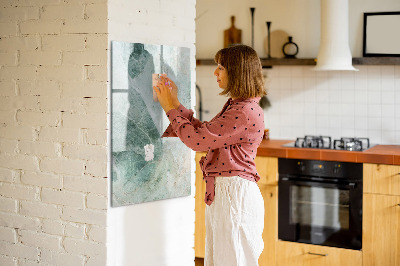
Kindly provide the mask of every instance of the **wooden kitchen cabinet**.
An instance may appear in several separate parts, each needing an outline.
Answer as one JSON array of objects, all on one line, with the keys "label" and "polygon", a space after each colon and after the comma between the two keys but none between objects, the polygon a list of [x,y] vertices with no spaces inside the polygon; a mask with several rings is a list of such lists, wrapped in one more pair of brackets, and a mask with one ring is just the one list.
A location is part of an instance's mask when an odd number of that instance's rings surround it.
[{"label": "wooden kitchen cabinet", "polygon": [[259,185],[260,190],[264,199],[264,207],[265,211],[264,218],[264,228],[263,233],[264,249],[259,259],[259,266],[267,266],[276,265],[276,254],[277,232],[277,221],[278,188],[277,186]]},{"label": "wooden kitchen cabinet", "polygon": [[363,266],[378,266],[382,265],[395,266],[400,266],[400,196],[373,194],[365,193],[363,197],[364,212],[363,213]]},{"label": "wooden kitchen cabinet", "polygon": [[363,171],[364,182],[363,187],[364,192],[363,197],[363,265],[368,266],[383,265],[400,266],[400,166],[393,165],[373,164],[364,164]]},{"label": "wooden kitchen cabinet", "polygon": [[366,164],[366,162],[363,166],[363,193],[373,193],[389,195],[400,195],[400,166],[395,165],[373,164]]},{"label": "wooden kitchen cabinet", "polygon": [[277,235],[278,191],[277,182],[278,184],[278,159],[271,157],[257,156],[255,160],[258,174],[259,172],[260,178],[258,184],[264,200],[264,208],[265,212],[264,217],[264,228],[263,233],[264,249],[259,259],[259,266],[265,266],[276,265],[276,249]]},{"label": "wooden kitchen cabinet", "polygon": [[202,156],[206,156],[206,153],[201,153],[197,152],[195,156],[196,165],[196,169],[195,173],[196,177],[195,184],[196,189],[195,194],[195,257],[204,258],[205,254],[205,208],[204,197],[206,189],[205,184],[203,180],[203,174],[199,166],[199,162]]},{"label": "wooden kitchen cabinet", "polygon": [[291,242],[283,241],[277,241],[277,266],[348,266],[362,266],[362,253],[361,251],[346,249],[314,245]]},{"label": "wooden kitchen cabinet", "polygon": [[261,177],[259,181],[258,182],[259,185],[277,185],[278,183],[278,158],[269,157],[257,156],[255,160],[256,167],[258,172]]}]

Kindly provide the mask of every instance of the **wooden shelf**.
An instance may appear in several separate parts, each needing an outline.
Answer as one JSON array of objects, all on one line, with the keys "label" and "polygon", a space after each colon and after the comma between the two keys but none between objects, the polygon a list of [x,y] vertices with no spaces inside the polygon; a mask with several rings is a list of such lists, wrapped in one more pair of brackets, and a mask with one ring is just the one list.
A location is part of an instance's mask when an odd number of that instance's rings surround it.
[{"label": "wooden shelf", "polygon": [[[260,58],[263,67],[270,67],[278,65],[282,66],[283,65],[316,65],[316,59],[312,58],[274,58],[270,59],[264,58]],[[400,57],[363,57],[359,58],[353,58],[352,62],[354,66],[355,65],[400,65]],[[213,59],[196,59],[196,65],[216,65]]]},{"label": "wooden shelf", "polygon": [[353,61],[353,65],[400,65],[400,57],[362,57],[360,58],[353,58],[352,63]]},{"label": "wooden shelf", "polygon": [[313,58],[270,58],[272,59],[265,58],[261,58],[260,57],[262,66],[266,66],[283,65],[316,65],[316,60]]}]

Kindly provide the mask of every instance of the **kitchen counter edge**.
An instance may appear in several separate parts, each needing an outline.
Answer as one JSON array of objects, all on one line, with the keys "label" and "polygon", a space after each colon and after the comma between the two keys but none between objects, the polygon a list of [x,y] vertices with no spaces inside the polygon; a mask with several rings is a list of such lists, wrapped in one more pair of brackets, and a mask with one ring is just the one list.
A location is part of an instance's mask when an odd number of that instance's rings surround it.
[{"label": "kitchen counter edge", "polygon": [[318,160],[332,161],[379,164],[400,165],[400,145],[376,145],[362,152],[358,151],[328,150],[321,149],[282,147],[282,145],[295,141],[293,140],[263,140],[257,151],[257,156],[259,156],[299,159]]}]

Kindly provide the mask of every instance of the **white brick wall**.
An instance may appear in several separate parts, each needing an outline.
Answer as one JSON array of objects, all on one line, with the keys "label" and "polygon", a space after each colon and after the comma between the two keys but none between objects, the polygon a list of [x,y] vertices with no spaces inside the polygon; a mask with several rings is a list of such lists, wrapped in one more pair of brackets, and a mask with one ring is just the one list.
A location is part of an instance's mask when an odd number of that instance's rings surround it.
[{"label": "white brick wall", "polygon": [[[131,8],[119,8],[121,20],[115,18],[112,24],[108,21],[109,0],[17,0],[1,0],[0,5],[0,234],[0,265],[106,265],[106,237],[108,200],[107,171],[107,98],[109,33],[121,40],[146,42],[190,47],[194,58],[194,33],[195,1],[178,0],[170,1],[137,1],[127,3]],[[184,231],[189,240],[182,243],[193,242],[194,198],[151,204],[155,210],[181,210],[180,214],[170,213],[171,219],[179,219],[192,213],[185,226]],[[193,250],[191,246],[179,247],[173,247],[186,256],[170,260],[175,265],[187,265],[193,262]],[[172,236],[176,236],[177,229],[182,234],[182,226],[169,226],[167,232]],[[175,208],[178,201],[185,208]],[[159,220],[160,226],[164,228],[164,221]],[[123,2],[112,2],[118,6]],[[196,66],[193,59],[192,70]]]},{"label": "white brick wall", "polygon": [[85,0],[75,1],[53,0],[1,0],[0,5],[0,214],[0,265],[106,265],[106,238],[107,184],[106,173],[107,149],[107,51],[108,47],[107,24],[107,0]]}]

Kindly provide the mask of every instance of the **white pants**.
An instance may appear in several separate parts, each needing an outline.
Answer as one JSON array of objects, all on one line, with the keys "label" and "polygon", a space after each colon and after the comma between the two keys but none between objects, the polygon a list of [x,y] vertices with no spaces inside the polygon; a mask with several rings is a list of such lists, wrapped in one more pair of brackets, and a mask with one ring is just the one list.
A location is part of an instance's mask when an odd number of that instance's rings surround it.
[{"label": "white pants", "polygon": [[215,197],[213,202],[210,206],[206,205],[205,216],[206,233],[205,256],[205,266],[257,266],[259,257],[264,247],[262,235],[264,224],[264,201],[258,186],[256,183],[237,176],[231,177],[216,177],[215,182]]}]

